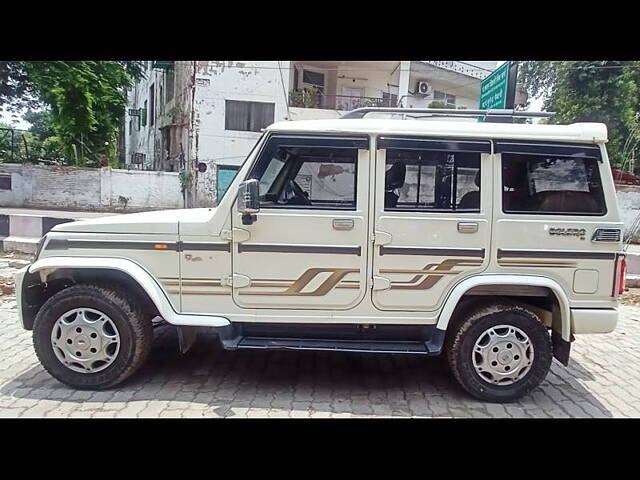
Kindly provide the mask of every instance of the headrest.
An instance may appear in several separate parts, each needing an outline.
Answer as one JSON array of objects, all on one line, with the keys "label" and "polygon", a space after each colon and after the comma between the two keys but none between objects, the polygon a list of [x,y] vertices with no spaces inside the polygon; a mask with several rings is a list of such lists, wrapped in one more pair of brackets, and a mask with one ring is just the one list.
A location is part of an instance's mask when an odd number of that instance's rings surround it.
[{"label": "headrest", "polygon": [[404,185],[405,181],[406,173],[406,165],[402,162],[398,161],[391,166],[386,172],[385,177],[385,190],[392,190],[400,188]]},{"label": "headrest", "polygon": [[526,166],[524,163],[514,162],[503,162],[502,176],[503,174],[503,185],[509,188],[520,188],[526,184],[527,175]]}]

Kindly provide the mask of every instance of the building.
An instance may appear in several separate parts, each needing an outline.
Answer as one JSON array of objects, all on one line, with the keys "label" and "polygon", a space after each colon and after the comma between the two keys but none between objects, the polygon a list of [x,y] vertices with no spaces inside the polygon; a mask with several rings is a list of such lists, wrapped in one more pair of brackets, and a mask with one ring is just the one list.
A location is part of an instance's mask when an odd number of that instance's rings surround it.
[{"label": "building", "polygon": [[205,61],[147,62],[147,77],[131,89],[121,142],[124,146],[124,160],[127,168],[188,172],[182,175],[184,184],[191,185],[186,196],[187,205],[213,206],[225,190],[260,135],[261,129],[275,121],[330,118],[338,118],[346,111],[365,106],[379,106],[477,108],[481,81],[495,69],[498,61],[467,62],[457,61],[288,61]]}]

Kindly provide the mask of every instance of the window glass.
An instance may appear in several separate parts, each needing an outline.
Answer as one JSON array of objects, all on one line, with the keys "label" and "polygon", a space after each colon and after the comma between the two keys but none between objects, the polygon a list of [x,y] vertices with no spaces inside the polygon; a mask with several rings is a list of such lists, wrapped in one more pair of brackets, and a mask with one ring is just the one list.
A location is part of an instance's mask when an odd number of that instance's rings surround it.
[{"label": "window glass", "polygon": [[306,83],[319,86],[324,86],[324,75],[323,73],[307,70],[303,70],[303,82]]},{"label": "window glass", "polygon": [[257,132],[274,122],[275,107],[275,103],[253,102],[225,100],[225,130],[252,131]]},{"label": "window glass", "polygon": [[455,152],[420,150],[387,149],[385,183],[385,210],[451,211],[480,212],[480,153],[472,152]]},{"label": "window glass", "polygon": [[279,145],[277,140],[271,142],[262,154],[248,178],[259,179],[259,190],[261,205],[266,208],[304,208],[327,209],[356,209],[356,174],[357,148],[317,147],[287,146]]},{"label": "window glass", "polygon": [[508,213],[571,214],[601,215],[606,213],[597,159],[588,158],[578,158],[502,153],[503,204],[503,210]]}]

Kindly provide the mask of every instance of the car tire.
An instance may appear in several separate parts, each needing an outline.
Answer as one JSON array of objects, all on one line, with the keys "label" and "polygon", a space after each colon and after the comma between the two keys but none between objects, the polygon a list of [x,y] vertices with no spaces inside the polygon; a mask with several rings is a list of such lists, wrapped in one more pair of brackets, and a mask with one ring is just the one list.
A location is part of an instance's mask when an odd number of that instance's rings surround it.
[{"label": "car tire", "polygon": [[481,400],[489,402],[512,402],[522,397],[538,386],[546,376],[550,368],[553,356],[551,339],[546,327],[536,313],[524,306],[506,301],[494,302],[479,305],[459,318],[447,340],[445,349],[449,368],[458,382],[468,393]]},{"label": "car tire", "polygon": [[43,366],[54,378],[75,389],[100,390],[116,386],[137,371],[149,355],[153,340],[152,323],[141,307],[122,290],[93,284],[80,284],[65,289],[51,296],[40,309],[34,321],[33,336],[34,347],[38,358]]}]

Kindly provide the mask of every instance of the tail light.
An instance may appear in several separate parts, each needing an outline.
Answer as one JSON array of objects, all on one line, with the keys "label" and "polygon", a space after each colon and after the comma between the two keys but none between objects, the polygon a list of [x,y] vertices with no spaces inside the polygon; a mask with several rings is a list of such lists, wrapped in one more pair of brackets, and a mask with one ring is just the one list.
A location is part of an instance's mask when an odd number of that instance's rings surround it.
[{"label": "tail light", "polygon": [[613,297],[620,295],[624,293],[626,272],[626,256],[623,254],[616,254],[616,258],[614,268],[614,274],[612,292]]}]

